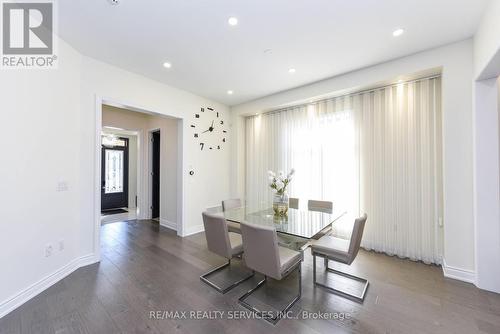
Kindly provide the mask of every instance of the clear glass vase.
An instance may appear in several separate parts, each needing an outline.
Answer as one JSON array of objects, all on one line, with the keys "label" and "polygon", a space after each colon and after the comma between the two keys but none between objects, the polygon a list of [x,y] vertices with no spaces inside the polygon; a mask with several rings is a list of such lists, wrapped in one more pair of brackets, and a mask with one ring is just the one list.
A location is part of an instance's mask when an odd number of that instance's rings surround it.
[{"label": "clear glass vase", "polygon": [[289,198],[286,192],[285,194],[274,194],[273,201],[273,205],[274,215],[277,216],[282,217],[287,215],[289,206]]}]

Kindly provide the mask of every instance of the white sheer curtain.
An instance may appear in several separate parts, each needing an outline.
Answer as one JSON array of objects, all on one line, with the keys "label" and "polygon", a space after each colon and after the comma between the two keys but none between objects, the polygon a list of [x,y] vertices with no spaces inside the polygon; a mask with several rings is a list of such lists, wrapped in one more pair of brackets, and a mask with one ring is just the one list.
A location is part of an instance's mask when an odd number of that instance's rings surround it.
[{"label": "white sheer curtain", "polygon": [[292,167],[296,169],[296,175],[289,189],[289,194],[302,200],[313,199],[328,200],[349,211],[349,218],[341,224],[337,224],[335,233],[342,237],[349,237],[353,217],[365,211],[369,216],[363,239],[363,247],[430,263],[441,263],[438,219],[441,215],[441,204],[440,78],[432,78],[383,88],[363,93],[336,98],[247,118],[246,123],[246,197],[249,205],[270,204],[273,196],[267,185],[267,170],[288,170]]},{"label": "white sheer curtain", "polygon": [[441,263],[441,238],[438,221],[442,215],[441,124],[440,78],[433,78],[384,88],[359,95],[360,129],[360,182],[361,186],[360,203],[361,210],[367,212],[369,216],[363,239],[363,247],[429,263]]},{"label": "white sheer curtain", "polygon": [[[272,200],[272,194],[267,185],[267,170],[286,171],[295,168],[296,172],[294,179],[289,187],[289,196],[300,198],[302,206],[307,205],[307,199],[328,200],[351,213],[358,212],[358,169],[354,113],[352,109],[353,97],[347,97],[319,102],[315,105],[303,106],[248,118],[246,123],[247,141],[247,182],[247,203],[252,206],[269,206]],[[349,238],[351,220],[345,220],[345,224],[337,224],[336,228],[339,234]]]}]

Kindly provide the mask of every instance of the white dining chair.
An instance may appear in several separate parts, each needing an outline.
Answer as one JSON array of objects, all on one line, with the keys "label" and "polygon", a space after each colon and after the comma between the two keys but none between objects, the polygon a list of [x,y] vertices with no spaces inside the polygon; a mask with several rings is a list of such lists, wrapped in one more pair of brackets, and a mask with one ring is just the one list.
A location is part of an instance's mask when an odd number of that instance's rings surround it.
[{"label": "white dining chair", "polygon": [[223,212],[222,207],[223,206],[214,206],[212,207],[207,207],[205,210],[206,212],[211,213],[219,213]]},{"label": "white dining chair", "polygon": [[243,252],[242,239],[240,235],[232,232],[228,232],[227,222],[224,217],[219,214],[212,214],[204,211],[202,214],[208,250],[227,259],[228,262],[220,266],[215,268],[200,276],[201,280],[218,291],[223,294],[250,278],[255,274],[252,272],[248,275],[226,287],[220,287],[208,279],[209,276],[231,265],[231,259],[240,256]]},{"label": "white dining chair", "polygon": [[[241,225],[244,255],[243,256],[247,267],[264,275],[264,279],[259,282],[256,286],[239,298],[239,303],[246,308],[263,317],[272,324],[276,324],[301,297],[301,265],[303,258],[302,252],[295,251],[278,245],[277,234],[275,228],[270,226],[256,225],[245,223]],[[282,280],[297,269],[298,279],[298,294],[287,304],[283,310],[279,311],[275,317],[270,317],[267,312],[264,314],[254,306],[250,305],[246,300],[251,294],[264,285],[269,277],[278,280]]]},{"label": "white dining chair", "polygon": [[222,203],[222,207],[223,211],[226,211],[232,209],[237,208],[242,206],[241,199],[237,198],[233,198],[235,199],[231,199],[223,200]]},{"label": "white dining chair", "polygon": [[[308,200],[308,210],[313,211],[328,213],[332,213],[333,209],[333,203],[330,201],[312,200]],[[330,234],[332,231],[331,225],[327,227],[313,237],[316,240],[322,237],[322,236]]]},{"label": "white dining chair", "polygon": [[299,207],[299,200],[298,198],[294,198],[290,197],[289,200],[289,207],[294,209],[298,209]]},{"label": "white dining chair", "polygon": [[[362,278],[336,270],[329,268],[328,263],[329,260],[335,261],[349,265],[354,261],[359,251],[363,233],[367,218],[366,213],[363,216],[356,219],[353,228],[351,239],[347,240],[338,238],[328,235],[326,235],[317,241],[312,243],[311,248],[311,253],[313,257],[313,279],[314,285],[322,287],[333,293],[358,302],[363,303],[369,283],[366,279]],[[316,277],[316,257],[322,257],[325,261],[325,275],[329,272],[363,283],[363,289],[361,295],[354,295],[342,290],[317,282]]]},{"label": "white dining chair", "polygon": [[[241,207],[242,205],[241,199],[237,198],[234,199],[222,200],[222,210],[225,211]],[[240,225],[240,224],[232,222],[227,222],[228,230],[230,232],[241,234]]]},{"label": "white dining chair", "polygon": [[312,200],[308,200],[308,210],[313,211],[319,211],[324,212],[331,213],[333,209],[333,203],[330,201]]}]

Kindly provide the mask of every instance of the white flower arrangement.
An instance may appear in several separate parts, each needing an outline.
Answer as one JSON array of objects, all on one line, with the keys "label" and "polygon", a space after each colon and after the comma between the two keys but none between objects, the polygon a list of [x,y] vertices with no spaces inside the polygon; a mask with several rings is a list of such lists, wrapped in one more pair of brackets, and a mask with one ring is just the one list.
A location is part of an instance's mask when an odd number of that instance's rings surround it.
[{"label": "white flower arrangement", "polygon": [[292,168],[286,176],[283,171],[279,171],[277,174],[274,172],[270,170],[268,171],[269,185],[273,192],[279,194],[277,195],[282,195],[286,193],[286,189],[292,180],[295,173],[295,169]]}]

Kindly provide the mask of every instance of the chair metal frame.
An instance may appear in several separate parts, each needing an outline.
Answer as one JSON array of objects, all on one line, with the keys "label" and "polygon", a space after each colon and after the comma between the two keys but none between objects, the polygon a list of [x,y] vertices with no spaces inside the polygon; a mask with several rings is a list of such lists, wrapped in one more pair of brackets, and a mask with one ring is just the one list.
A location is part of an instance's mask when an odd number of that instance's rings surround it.
[{"label": "chair metal frame", "polygon": [[[336,260],[325,255],[320,253],[312,252],[313,260],[313,280],[314,284],[323,288],[334,294],[341,296],[356,302],[363,303],[369,284],[368,280],[363,278],[330,268],[328,266],[328,260],[336,261]],[[360,282],[364,283],[363,291],[362,291],[361,295],[354,295],[346,292],[321,283],[317,282],[316,277],[316,256],[324,258],[325,274],[329,272]]]},{"label": "chair metal frame", "polygon": [[246,276],[239,280],[230,284],[228,287],[221,287],[214,283],[209,280],[208,277],[212,274],[217,272],[225,268],[230,266],[231,262],[231,259],[228,259],[228,262],[211,270],[208,272],[200,276],[200,280],[213,288],[222,294],[226,293],[245,281],[253,277],[256,271],[252,271],[250,275]]},{"label": "chair metal frame", "polygon": [[302,283],[301,268],[302,260],[300,260],[289,269],[286,273],[283,278],[285,278],[291,274],[296,268],[298,271],[298,280],[299,290],[297,295],[287,304],[283,310],[279,311],[275,317],[262,316],[263,312],[245,301],[245,299],[251,295],[257,290],[263,286],[267,281],[267,277],[268,276],[264,275],[264,279],[259,282],[255,287],[248,291],[242,296],[238,300],[240,305],[253,312],[264,319],[271,323],[271,324],[276,325],[279,321],[289,310],[301,297],[302,287]]}]

